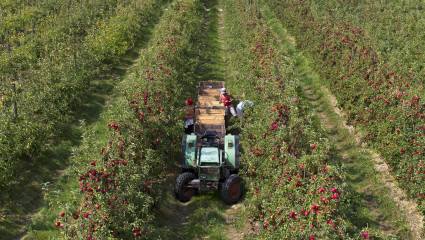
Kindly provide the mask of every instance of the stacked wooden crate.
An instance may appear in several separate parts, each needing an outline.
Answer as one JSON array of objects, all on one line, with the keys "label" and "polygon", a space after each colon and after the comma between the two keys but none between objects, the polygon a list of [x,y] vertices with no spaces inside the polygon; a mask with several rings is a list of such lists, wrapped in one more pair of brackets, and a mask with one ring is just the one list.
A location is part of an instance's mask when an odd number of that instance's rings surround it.
[{"label": "stacked wooden crate", "polygon": [[200,82],[200,86],[198,88],[198,97],[195,109],[195,134],[200,135],[207,131],[216,131],[219,136],[221,137],[220,142],[223,143],[226,132],[225,127],[225,107],[219,103],[220,91],[224,86],[224,82],[220,81],[203,81],[205,82]]}]

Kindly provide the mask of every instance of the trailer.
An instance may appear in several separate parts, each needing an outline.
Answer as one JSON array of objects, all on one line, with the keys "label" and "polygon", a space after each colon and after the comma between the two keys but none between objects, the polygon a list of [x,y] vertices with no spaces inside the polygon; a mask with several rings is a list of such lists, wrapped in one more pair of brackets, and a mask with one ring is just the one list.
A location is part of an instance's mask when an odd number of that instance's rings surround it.
[{"label": "trailer", "polygon": [[225,203],[232,204],[238,201],[242,192],[241,184],[243,180],[238,176],[239,164],[239,137],[231,134],[226,134],[225,123],[225,107],[219,103],[220,91],[224,86],[224,82],[216,81],[203,81],[198,87],[198,95],[195,107],[195,120],[194,133],[188,135],[184,135],[182,141],[182,161],[181,159],[182,172],[177,179],[174,188],[174,193],[177,199],[183,202],[187,202],[199,191],[216,191],[221,189],[222,198]]},{"label": "trailer", "polygon": [[221,88],[224,88],[224,82],[220,81],[203,81],[205,82],[200,82],[200,86],[198,88],[198,95],[196,104],[195,109],[195,123],[194,130],[196,135],[199,136],[206,131],[216,131],[220,137],[220,143],[223,144],[226,133],[225,124],[225,113],[226,109],[223,105],[219,103],[219,100]]}]

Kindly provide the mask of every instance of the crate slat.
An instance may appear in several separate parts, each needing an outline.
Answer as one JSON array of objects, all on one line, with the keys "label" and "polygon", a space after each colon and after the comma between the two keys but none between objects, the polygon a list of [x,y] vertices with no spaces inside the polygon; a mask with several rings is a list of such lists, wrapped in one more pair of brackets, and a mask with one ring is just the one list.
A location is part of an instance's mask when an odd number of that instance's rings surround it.
[{"label": "crate slat", "polygon": [[198,99],[196,100],[201,101],[217,101],[219,100],[219,96],[218,95],[214,96],[207,95],[205,96],[198,95]]},{"label": "crate slat", "polygon": [[211,124],[222,125],[220,124],[224,125],[225,124],[225,120],[223,119],[197,119],[195,122],[195,124]]},{"label": "crate slat", "polygon": [[198,107],[210,107],[223,105],[218,102],[220,101],[198,101],[197,104]]},{"label": "crate slat", "polygon": [[196,109],[196,115],[212,114],[213,115],[225,115],[225,110],[223,109]]},{"label": "crate slat", "polygon": [[224,119],[224,116],[222,115],[197,115],[196,118],[196,120],[219,120]]}]

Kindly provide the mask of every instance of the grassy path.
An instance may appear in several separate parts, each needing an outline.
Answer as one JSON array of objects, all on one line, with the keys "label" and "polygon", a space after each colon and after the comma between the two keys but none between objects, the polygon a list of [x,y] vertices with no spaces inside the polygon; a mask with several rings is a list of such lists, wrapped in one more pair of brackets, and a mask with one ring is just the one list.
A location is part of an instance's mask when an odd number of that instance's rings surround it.
[{"label": "grassy path", "polygon": [[[413,237],[416,239],[420,239],[421,229],[423,225],[423,218],[417,209],[417,205],[416,202],[409,200],[406,195],[396,183],[395,179],[390,175],[388,166],[380,155],[372,151],[365,146],[360,146],[358,144],[356,150],[362,151],[360,152],[366,155],[372,162],[374,168],[380,179],[379,184],[384,184],[389,191],[385,191],[389,198],[393,200],[403,215],[403,220],[407,220],[407,225],[401,227],[408,227],[410,224],[410,228],[411,234],[401,234],[401,238],[409,237]],[[341,110],[337,108],[337,102],[333,95],[327,91],[328,90],[323,88],[321,89],[327,97],[326,101],[330,102],[333,109],[338,115],[341,121],[343,117]],[[343,126],[355,140],[354,144],[360,143],[359,137],[352,126],[348,126],[342,121]],[[323,116],[324,121],[329,120],[324,117]],[[305,92],[308,92],[307,88]]]},{"label": "grassy path", "polygon": [[[249,235],[253,232],[250,230],[251,226],[248,221],[247,215],[244,210],[245,206],[243,201],[245,196],[242,196],[241,200],[235,204],[230,207],[226,209],[225,214],[226,221],[229,223],[226,227],[225,234],[228,239],[237,240],[250,238]],[[221,66],[224,68],[222,72],[230,73],[232,70],[227,62],[230,60],[225,53],[229,50],[225,40],[225,32],[226,24],[224,20],[224,14],[226,14],[225,10],[221,7],[219,12],[218,21],[217,42],[220,47],[219,56],[222,62]],[[228,127],[228,131],[236,135],[240,135],[240,130]],[[223,0],[219,1],[220,6],[223,6]]]},{"label": "grassy path", "polygon": [[[243,223],[240,216],[240,211],[243,207],[243,201],[231,206],[224,204],[221,199],[221,195],[220,191],[207,193],[204,192],[199,194],[187,203],[180,203],[175,198],[172,191],[174,182],[180,172],[180,165],[176,165],[175,168],[170,171],[167,182],[163,184],[164,191],[168,193],[162,204],[158,219],[160,226],[166,226],[170,229],[168,239],[244,239],[244,233],[238,230]],[[199,74],[199,81],[206,81],[210,80],[221,81],[225,81],[226,71],[227,71],[223,35],[222,31],[224,26],[222,3],[220,0],[213,0],[211,1],[205,1],[205,28],[203,56],[202,60],[203,62]]]},{"label": "grassy path", "polygon": [[[167,195],[161,203],[160,210],[157,217],[159,226],[163,227],[165,226],[170,230],[167,236],[168,239],[201,239],[207,236],[211,239],[227,239],[217,234],[217,229],[220,229],[226,221],[223,215],[226,207],[221,201],[220,194],[217,192],[199,194],[190,201],[186,203],[182,203],[175,199],[173,192],[174,182],[181,171],[181,165],[177,164],[168,172],[167,179],[162,186],[163,190]],[[217,24],[218,10],[217,1],[206,1],[205,6],[206,10],[203,40],[202,61],[197,81],[218,80],[222,81],[222,73],[219,69],[221,65],[220,60],[217,56],[220,47],[217,43]]]},{"label": "grassy path", "polygon": [[81,146],[87,146],[87,142],[90,141],[89,146],[94,149],[100,149],[108,139],[108,129],[107,125],[110,112],[113,112],[114,101],[121,95],[116,86],[137,68],[137,60],[140,56],[141,49],[145,48],[151,36],[152,27],[141,34],[142,38],[137,41],[134,47],[119,59],[117,64],[100,73],[98,78],[92,80],[92,93],[86,97],[85,102],[76,114],[76,120],[62,135],[54,137],[50,142],[46,151],[27,165],[18,184],[14,187],[12,192],[0,196],[1,200],[4,205],[0,207],[0,239],[54,239],[57,233],[53,223],[58,216],[51,206],[56,201],[67,198],[73,194],[70,189],[76,189],[78,182],[70,181],[75,179],[75,169],[80,164],[74,156],[79,152],[86,151]]},{"label": "grassy path", "polygon": [[336,101],[328,91],[322,87],[318,75],[313,70],[309,68],[307,60],[303,58],[301,54],[297,54],[294,46],[295,40],[285,32],[286,31],[273,15],[270,10],[265,8],[265,12],[274,31],[277,39],[284,48],[288,49],[288,55],[297,58],[297,68],[299,72],[300,93],[311,103],[321,121],[329,136],[333,141],[337,152],[346,169],[347,175],[347,181],[353,189],[352,198],[360,203],[357,207],[355,216],[351,216],[351,221],[359,228],[371,227],[380,230],[384,233],[395,238],[406,239],[419,239],[422,225],[422,218],[415,209],[415,205],[413,201],[407,201],[405,195],[396,185],[394,180],[388,175],[388,171],[384,162],[377,154],[360,145],[352,128],[346,125],[342,115],[336,107]]}]

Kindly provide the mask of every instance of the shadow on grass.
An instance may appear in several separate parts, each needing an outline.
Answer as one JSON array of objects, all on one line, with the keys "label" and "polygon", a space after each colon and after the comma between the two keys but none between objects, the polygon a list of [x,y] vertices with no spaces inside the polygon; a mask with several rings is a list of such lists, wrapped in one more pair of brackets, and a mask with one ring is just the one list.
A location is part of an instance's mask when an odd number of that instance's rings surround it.
[{"label": "shadow on grass", "polygon": [[71,153],[71,148],[78,145],[80,141],[80,133],[78,129],[73,126],[65,130],[62,135],[58,136],[51,140],[48,147],[37,157],[29,161],[25,162],[25,166],[22,166],[23,171],[19,174],[19,178],[5,194],[1,194],[0,201],[2,202],[1,213],[2,217],[0,221],[0,236],[4,239],[14,239],[22,235],[22,231],[28,223],[34,213],[37,212],[44,203],[43,191],[48,188],[51,184],[57,180],[62,170],[68,166]]}]

